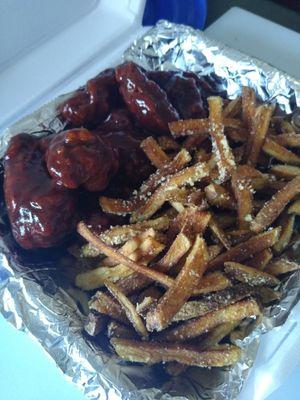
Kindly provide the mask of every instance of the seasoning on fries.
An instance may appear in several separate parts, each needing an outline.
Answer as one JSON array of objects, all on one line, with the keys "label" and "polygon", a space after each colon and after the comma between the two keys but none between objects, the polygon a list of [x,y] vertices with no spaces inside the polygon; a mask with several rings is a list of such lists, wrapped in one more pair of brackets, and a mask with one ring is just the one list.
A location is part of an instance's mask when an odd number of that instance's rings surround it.
[{"label": "seasoning on fries", "polygon": [[273,115],[275,108],[269,104],[260,104],[251,88],[243,88],[241,97],[225,102],[218,96],[208,97],[208,117],[173,121],[168,124],[171,135],[151,136],[142,141],[141,147],[156,170],[126,199],[100,196],[100,206],[103,212],[126,215],[130,222],[123,225],[114,226],[97,235],[82,221],[78,226],[78,232],[87,242],[76,257],[93,261],[94,268],[78,272],[76,284],[84,290],[99,289],[90,302],[90,333],[107,335],[115,352],[125,361],[149,364],[166,363],[165,370],[172,375],[183,373],[190,366],[230,366],[240,358],[241,350],[232,344],[233,339],[247,335],[261,320],[263,306],[279,300],[281,296],[281,277],[300,268],[298,264],[289,260],[287,254],[295,239],[296,218],[300,213],[300,158],[297,153],[300,146],[300,140],[288,121]]}]

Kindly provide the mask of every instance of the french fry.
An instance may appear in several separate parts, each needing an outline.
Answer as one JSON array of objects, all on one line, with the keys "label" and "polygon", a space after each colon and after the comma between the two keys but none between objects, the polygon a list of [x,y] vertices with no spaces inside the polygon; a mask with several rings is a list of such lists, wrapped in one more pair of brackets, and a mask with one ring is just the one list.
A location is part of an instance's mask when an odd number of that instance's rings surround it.
[{"label": "french fry", "polygon": [[235,200],[231,194],[222,186],[214,183],[212,183],[208,185],[204,189],[206,197],[209,203],[213,206],[227,209],[234,210],[236,209],[236,204]]},{"label": "french fry", "polygon": [[274,245],[273,248],[274,249],[276,253],[282,253],[288,246],[291,240],[293,232],[294,232],[295,214],[284,214],[280,220],[281,232],[279,239]]},{"label": "french fry", "polygon": [[[140,222],[136,224],[119,226],[115,226],[105,231],[99,235],[100,239],[106,243],[110,245],[118,245],[123,243],[139,235],[147,229],[155,229],[156,231],[167,230],[169,226],[170,221],[167,216],[162,216],[157,218],[150,220]],[[81,253],[83,257],[97,257],[102,253],[97,248],[88,243],[88,244],[82,246]],[[140,239],[135,239],[137,244],[135,249],[137,248],[140,242]]]},{"label": "french fry", "polygon": [[256,216],[254,220],[250,224],[250,228],[252,231],[257,233],[262,231],[271,225],[274,220],[279,216],[286,206],[294,197],[300,193],[300,175],[291,181],[286,184],[283,189],[279,190],[262,208]]},{"label": "french fry", "polygon": [[[114,266],[101,266],[92,270],[78,274],[75,282],[78,287],[84,290],[92,290],[104,286],[105,281],[109,281],[114,283],[132,274],[133,270],[122,264],[118,264]],[[134,261],[138,261],[142,264],[144,264],[143,259],[147,259],[154,257],[164,250],[165,246],[158,242],[151,236],[144,240],[141,244],[139,249],[127,255],[120,249],[120,253],[127,256],[130,259]]]},{"label": "french fry", "polygon": [[[174,138],[178,138],[188,136],[199,136],[204,139],[206,138],[209,131],[209,119],[188,119],[186,120],[180,120],[169,123],[169,127],[170,131]],[[241,123],[238,119],[230,118],[225,118],[223,121],[225,127],[228,127],[237,129],[242,127]]]},{"label": "french fry", "polygon": [[115,320],[127,325],[129,324],[129,322],[124,311],[120,305],[120,304],[116,302],[113,298],[104,292],[98,291],[93,297],[89,305],[90,309],[104,315],[106,315]]},{"label": "french fry", "polygon": [[205,335],[204,339],[201,340],[199,344],[199,348],[204,350],[205,349],[214,348],[218,345],[220,341],[230,334],[237,326],[239,323],[239,321],[232,321],[234,322],[229,322],[222,324],[219,325],[210,332],[209,333]]},{"label": "french fry", "polygon": [[168,196],[168,192],[172,192],[177,188],[183,186],[193,186],[195,182],[199,181],[206,176],[208,176],[209,172],[207,164],[203,163],[198,163],[179,172],[173,175],[163,184],[159,187],[142,207],[131,215],[131,223],[142,221],[151,217],[167,200],[171,200]]},{"label": "french fry", "polygon": [[208,97],[209,111],[209,132],[212,140],[213,150],[215,154],[217,160],[217,164],[219,175],[219,181],[223,182],[229,179],[236,166],[234,158],[226,137],[224,134],[224,126],[222,120],[222,99],[219,97]]},{"label": "french fry", "polygon": [[263,286],[257,288],[257,292],[256,292],[259,297],[260,300],[263,305],[267,305],[271,303],[271,302],[278,301],[280,300],[282,296],[282,292],[279,290],[275,290],[269,287],[265,287]]},{"label": "french fry", "polygon": [[233,226],[235,224],[236,220],[236,218],[234,214],[231,214],[227,212],[228,213],[214,213],[214,217],[222,229],[226,229]]},{"label": "french fry", "polygon": [[259,234],[242,243],[239,244],[216,257],[215,259],[209,262],[208,269],[213,270],[221,268],[224,264],[224,263],[228,261],[241,262],[262,251],[267,248],[271,247],[275,244],[279,237],[280,233],[280,228],[275,228],[275,229]]},{"label": "french fry", "polygon": [[94,246],[98,248],[102,253],[119,263],[124,265],[130,268],[134,271],[139,273],[155,281],[157,281],[166,286],[169,287],[173,285],[173,279],[159,272],[149,268],[145,267],[134,262],[127,257],[121,254],[121,253],[105,243],[90,231],[88,227],[82,222],[80,222],[77,227],[78,233],[88,241]]},{"label": "french fry", "polygon": [[232,230],[226,231],[226,234],[230,242],[231,246],[235,246],[240,243],[244,242],[249,239],[252,235],[253,237],[253,233],[247,229],[234,229]]},{"label": "french fry", "polygon": [[260,153],[266,137],[270,123],[272,112],[273,112],[272,107],[266,105],[262,105],[258,107],[253,128],[254,132],[249,134],[252,136],[251,141],[251,148],[248,155],[247,164],[252,166],[256,166],[258,159]]},{"label": "french fry", "polygon": [[259,270],[264,270],[267,265],[271,260],[273,257],[273,255],[270,249],[268,248],[267,248],[248,260],[247,260],[246,264],[250,266],[251,267],[257,268]]},{"label": "french fry", "polygon": [[209,227],[212,232],[215,236],[220,242],[227,250],[231,248],[231,246],[230,242],[227,237],[225,233],[218,223],[214,218],[211,218],[209,222]]},{"label": "french fry", "polygon": [[131,339],[135,339],[137,336],[134,330],[129,327],[112,320],[108,323],[107,328],[107,334],[108,338],[116,338]]},{"label": "french fry", "polygon": [[216,257],[222,252],[223,248],[223,246],[219,244],[215,245],[208,246],[208,249],[209,259],[212,260]]},{"label": "french fry", "polygon": [[150,342],[146,343],[132,340],[114,338],[110,341],[113,347],[118,356],[127,361],[144,363],[152,365],[154,364],[175,361],[185,365],[189,365],[203,367],[217,367],[235,364],[240,357],[241,351],[238,347],[230,345],[219,346],[218,348],[204,351],[199,351],[196,346],[183,344],[158,343]]},{"label": "french fry", "polygon": [[218,271],[217,272],[209,273],[203,276],[198,286],[194,289],[193,296],[198,296],[207,293],[214,292],[225,289],[231,286],[231,282],[222,272]]},{"label": "french fry", "polygon": [[106,320],[104,316],[102,315],[97,315],[91,312],[90,311],[85,322],[84,329],[90,336],[96,336],[102,331],[103,331],[106,325]]},{"label": "french fry", "polygon": [[199,300],[191,300],[185,303],[181,308],[175,315],[171,321],[176,322],[184,321],[205,315],[209,312],[222,308],[226,306],[237,302],[252,294],[254,289],[247,285],[241,284],[231,287],[215,292],[209,293],[202,295]]},{"label": "french fry", "polygon": [[267,266],[265,270],[266,272],[275,276],[279,276],[287,273],[295,271],[300,269],[300,265],[298,263],[291,261],[284,257],[280,257],[282,258],[275,259]]},{"label": "french fry", "polygon": [[248,229],[252,219],[253,205],[253,191],[252,180],[256,178],[260,177],[261,173],[252,167],[246,165],[242,165],[237,167],[236,171],[233,174],[231,182],[233,191],[237,202],[238,217],[239,225],[239,229]]},{"label": "french fry", "polygon": [[237,115],[241,113],[242,109],[242,98],[240,97],[235,98],[237,99],[232,100],[224,107],[222,115],[223,119],[230,118],[235,118]]},{"label": "french fry", "polygon": [[123,309],[128,319],[131,323],[136,331],[144,340],[148,340],[148,333],[144,324],[141,318],[137,312],[134,306],[126,296],[122,292],[116,285],[111,282],[105,282],[105,285],[114,298],[116,299]]},{"label": "french fry", "polygon": [[289,207],[287,213],[288,211],[288,214],[300,215],[300,199],[298,199],[294,201]]},{"label": "french fry", "polygon": [[287,133],[271,136],[270,135],[271,140],[275,141],[276,142],[282,146],[292,147],[299,148],[300,146],[300,135],[295,133]]},{"label": "french fry", "polygon": [[166,272],[179,262],[182,257],[187,253],[191,246],[191,242],[189,238],[182,232],[180,232],[176,237],[166,254],[164,255],[160,261],[158,261],[157,266],[158,270],[162,272]]},{"label": "french fry", "polygon": [[257,317],[261,315],[260,309],[256,301],[249,299],[251,300],[243,300],[225,307],[208,313],[200,317],[187,321],[182,324],[164,331],[159,334],[159,340],[171,342],[175,341],[182,342],[192,339],[210,331],[221,324],[236,321],[241,321],[245,318],[250,317]]},{"label": "french fry", "polygon": [[253,89],[249,87],[243,87],[242,90],[242,117],[244,124],[249,130],[250,131],[252,127],[254,119],[255,113],[256,104],[255,93]]},{"label": "french fry", "polygon": [[271,173],[272,173],[277,177],[283,179],[289,180],[300,175],[300,167],[289,165],[284,165],[275,165],[270,168]]},{"label": "french fry", "polygon": [[248,131],[245,129],[241,128],[237,129],[235,128],[231,128],[227,127],[229,128],[225,128],[225,132],[226,136],[230,138],[233,141],[239,143],[244,143],[247,141],[248,135]]},{"label": "french fry", "polygon": [[180,145],[170,136],[159,136],[157,139],[159,146],[165,151],[171,150],[176,151],[177,151],[180,149]]},{"label": "french fry", "polygon": [[287,149],[279,144],[273,140],[267,137],[263,146],[263,151],[270,156],[271,156],[280,161],[289,165],[300,165],[300,157],[296,154]]},{"label": "french fry", "polygon": [[189,206],[179,213],[170,224],[170,228],[168,234],[169,239],[172,241],[176,236],[180,232],[184,233],[187,237],[192,238],[197,234],[203,235],[208,225],[211,218],[211,214],[207,212],[201,210],[197,207],[193,206]]},{"label": "french fry", "polygon": [[208,256],[207,248],[204,239],[197,235],[193,246],[186,259],[185,264],[176,278],[174,284],[163,296],[159,301],[155,309],[149,311],[146,318],[147,328],[150,331],[156,330],[160,331],[169,325],[173,317],[186,301],[193,293],[193,292],[205,271],[209,257]]},{"label": "french fry", "polygon": [[227,262],[223,265],[225,266],[225,271],[228,275],[237,280],[243,283],[245,283],[251,286],[269,286],[271,287],[276,286],[281,282],[270,274],[242,264],[234,262]]},{"label": "french fry", "polygon": [[156,140],[151,136],[150,136],[143,140],[140,146],[153,165],[157,168],[159,168],[163,167],[163,165],[167,164],[170,160],[169,156],[166,154],[158,144]]}]

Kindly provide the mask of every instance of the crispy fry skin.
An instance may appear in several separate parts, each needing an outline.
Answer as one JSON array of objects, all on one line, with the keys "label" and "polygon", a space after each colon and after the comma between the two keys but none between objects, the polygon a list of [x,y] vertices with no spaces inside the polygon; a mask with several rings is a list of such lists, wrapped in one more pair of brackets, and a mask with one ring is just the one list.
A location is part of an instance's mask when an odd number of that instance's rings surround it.
[{"label": "crispy fry skin", "polygon": [[279,239],[275,244],[273,247],[276,253],[281,253],[286,249],[290,242],[294,231],[295,215],[296,214],[283,214],[282,218],[280,220],[280,225],[282,229],[281,232]]},{"label": "crispy fry skin", "polygon": [[235,303],[252,294],[254,289],[247,285],[241,284],[215,292],[209,293],[203,295],[197,300],[192,300],[185,303],[178,312],[174,316],[172,321],[175,322],[183,321],[202,316],[206,314],[211,311],[219,309],[231,304]]},{"label": "crispy fry skin", "polygon": [[244,265],[239,263],[231,262],[227,262],[223,265],[225,265],[225,272],[229,275],[235,279],[239,281],[247,284],[251,286],[276,286],[281,282],[273,276],[266,272],[260,271],[255,268]]},{"label": "crispy fry skin", "polygon": [[250,239],[233,247],[229,250],[223,253],[218,256],[213,260],[209,262],[208,269],[210,270],[214,270],[222,267],[225,262],[230,261],[241,262],[245,260],[267,248],[271,247],[275,244],[279,237],[280,232],[280,228],[275,228],[275,229],[268,231],[250,238]]},{"label": "crispy fry skin", "polygon": [[265,142],[263,146],[263,151],[270,156],[271,156],[280,161],[289,165],[300,165],[300,157],[296,154],[287,149],[269,138],[266,138]]},{"label": "crispy fry skin", "polygon": [[264,270],[267,265],[271,260],[273,257],[273,255],[270,249],[268,248],[257,254],[253,257],[248,260],[246,264],[252,267],[256,268],[260,270]]},{"label": "crispy fry skin", "polygon": [[279,165],[275,165],[270,168],[270,172],[274,174],[276,177],[281,178],[288,180],[292,179],[297,176],[300,175],[300,167],[289,165],[283,165],[277,164]]},{"label": "crispy fry skin", "polygon": [[236,321],[240,321],[247,317],[260,316],[261,313],[258,305],[255,301],[250,299],[241,301],[215,311],[213,311],[202,316],[186,322],[178,326],[169,329],[159,334],[159,339],[163,341],[174,341],[183,342],[194,338],[213,329],[217,326],[224,323]]},{"label": "crispy fry skin", "polygon": [[168,192],[182,186],[193,186],[195,182],[199,181],[206,176],[208,176],[209,172],[207,164],[203,163],[199,163],[189,167],[188,167],[177,173],[168,178],[164,184],[159,187],[142,207],[131,215],[131,223],[142,221],[151,217],[167,200],[171,200],[168,196]]},{"label": "crispy fry skin", "polygon": [[257,233],[262,231],[271,225],[273,221],[277,218],[286,206],[294,197],[300,193],[300,176],[295,178],[291,181],[286,184],[283,189],[279,190],[263,207],[259,212],[255,218],[250,224],[250,229]]},{"label": "crispy fry skin", "polygon": [[250,153],[248,155],[247,165],[256,166],[260,152],[264,143],[266,135],[268,131],[270,123],[271,117],[273,111],[271,106],[263,105],[259,106],[256,112],[255,122],[253,127],[254,131],[251,135],[252,136]]},{"label": "crispy fry skin", "polygon": [[209,203],[214,206],[227,209],[234,210],[236,209],[236,204],[234,198],[223,186],[213,183],[208,184],[204,189],[206,197]]},{"label": "crispy fry skin", "polygon": [[280,258],[276,259],[275,259],[267,266],[265,270],[266,272],[275,276],[279,276],[284,274],[290,272],[300,269],[300,265],[298,263],[294,262],[291,261],[283,257]]},{"label": "crispy fry skin", "polygon": [[138,362],[145,363],[150,365],[164,362],[176,361],[182,364],[203,367],[216,367],[232,365],[237,362],[241,355],[241,351],[238,347],[229,345],[220,346],[215,349],[203,351],[199,351],[196,346],[192,346],[185,344],[156,343],[152,342],[148,342],[148,343],[125,339],[121,339],[113,338],[111,343],[116,353],[123,359],[132,362]]},{"label": "crispy fry skin", "polygon": [[157,142],[153,137],[150,136],[145,139],[142,142],[140,146],[151,162],[156,168],[160,168],[164,166],[163,165],[167,164],[170,160],[169,156],[164,152]]},{"label": "crispy fry skin", "polygon": [[148,333],[144,324],[141,318],[137,312],[135,307],[116,285],[111,282],[106,281],[105,285],[114,298],[116,299],[123,309],[128,319],[131,323],[136,331],[144,340],[148,340]]},{"label": "crispy fry skin", "polygon": [[185,264],[176,278],[174,284],[164,295],[159,301],[157,307],[149,312],[146,317],[147,327],[149,331],[155,330],[160,331],[168,326],[176,313],[193,293],[193,292],[205,271],[209,257],[208,256],[207,247],[204,239],[197,235],[193,246],[186,259]]},{"label": "crispy fry skin", "polygon": [[113,248],[106,244],[89,230],[87,226],[81,221],[78,225],[78,233],[100,250],[104,254],[119,263],[125,265],[135,271],[168,287],[172,286],[173,282],[173,279],[159,272],[143,266],[136,263],[131,260]]},{"label": "crispy fry skin", "polygon": [[107,294],[100,291],[98,291],[92,299],[89,305],[90,309],[98,312],[101,314],[109,316],[109,317],[122,323],[128,325],[129,322],[124,311],[120,305],[111,297]]},{"label": "crispy fry skin", "polygon": [[237,202],[238,217],[239,225],[239,229],[248,229],[251,219],[252,221],[253,203],[253,191],[254,191],[252,183],[253,179],[261,177],[261,173],[252,167],[246,165],[242,165],[237,167],[236,171],[233,174],[231,182],[233,191]]},{"label": "crispy fry skin", "polygon": [[224,127],[222,121],[222,99],[219,97],[208,97],[209,111],[209,132],[212,140],[213,150],[216,156],[219,175],[219,181],[223,182],[230,178],[231,175],[235,168],[235,161],[230,147],[224,134]]}]

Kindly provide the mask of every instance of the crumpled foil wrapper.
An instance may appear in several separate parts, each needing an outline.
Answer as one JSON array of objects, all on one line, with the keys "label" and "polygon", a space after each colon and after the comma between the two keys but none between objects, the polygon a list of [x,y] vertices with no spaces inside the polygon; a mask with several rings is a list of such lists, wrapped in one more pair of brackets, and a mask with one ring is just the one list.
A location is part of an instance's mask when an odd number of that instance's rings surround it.
[{"label": "crumpled foil wrapper", "polygon": [[[283,284],[283,297],[280,303],[265,309],[263,321],[245,340],[237,340],[237,344],[244,349],[242,358],[233,368],[215,369],[190,368],[183,376],[166,379],[161,369],[145,366],[129,365],[119,360],[91,341],[82,332],[84,317],[78,306],[78,290],[69,288],[67,283],[59,280],[58,266],[49,259],[49,263],[34,263],[24,255],[17,254],[13,249],[5,218],[0,225],[0,310],[4,317],[18,329],[29,332],[43,347],[53,359],[68,379],[78,385],[90,399],[165,399],[208,399],[221,400],[236,399],[246,379],[257,352],[260,336],[274,327],[282,325],[288,317],[292,308],[300,298],[300,270],[286,278]],[[284,73],[264,63],[209,39],[201,32],[186,26],[162,21],[131,45],[124,55],[125,60],[132,60],[147,69],[160,70],[189,70],[205,76],[210,75],[218,78],[220,85],[231,99],[239,95],[242,84],[253,87],[258,95],[265,101],[276,101],[283,110],[288,113],[300,106],[300,82]],[[58,132],[65,127],[56,116],[56,107],[68,94],[51,102],[6,130],[0,137],[0,157],[4,154],[10,137],[22,131],[34,134],[42,134],[46,131]]]}]

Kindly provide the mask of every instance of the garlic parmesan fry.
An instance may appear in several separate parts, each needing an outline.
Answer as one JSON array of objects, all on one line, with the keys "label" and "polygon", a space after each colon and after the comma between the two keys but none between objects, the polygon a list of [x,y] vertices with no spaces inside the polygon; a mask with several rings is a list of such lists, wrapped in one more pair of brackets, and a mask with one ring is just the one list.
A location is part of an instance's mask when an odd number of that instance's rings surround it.
[{"label": "garlic parmesan fry", "polygon": [[209,262],[208,269],[212,270],[220,268],[228,261],[241,262],[245,260],[267,248],[271,247],[275,244],[279,237],[280,232],[280,228],[275,228],[275,229],[265,232],[250,238],[246,241],[239,244],[216,257],[215,259]]},{"label": "garlic parmesan fry", "polygon": [[269,227],[272,223],[281,213],[289,202],[296,196],[300,193],[300,175],[291,181],[287,183],[284,187],[275,194],[272,197],[263,207],[256,216],[254,220],[250,224],[250,229],[256,233],[260,232]]},{"label": "garlic parmesan fry", "polygon": [[281,282],[270,274],[242,264],[234,262],[227,262],[223,265],[225,265],[225,272],[230,276],[235,279],[239,281],[247,284],[251,286],[276,286]]},{"label": "garlic parmesan fry", "polygon": [[251,135],[252,136],[251,141],[251,147],[250,151],[248,155],[247,164],[252,166],[256,166],[258,159],[260,153],[265,140],[266,135],[270,124],[271,116],[273,111],[271,106],[263,105],[258,107],[256,114],[254,125],[253,127],[254,131]]},{"label": "garlic parmesan fry", "polygon": [[232,100],[224,107],[222,115],[223,119],[230,118],[234,118],[239,114],[241,113],[242,109],[242,99],[243,98],[239,97],[233,100]]},{"label": "garlic parmesan fry", "polygon": [[89,305],[90,309],[96,311],[101,314],[109,316],[109,317],[122,323],[128,325],[129,323],[125,313],[120,304],[115,301],[112,297],[105,293],[98,291],[93,297]]},{"label": "garlic parmesan fry", "polygon": [[186,301],[193,293],[193,292],[205,271],[209,257],[208,256],[207,248],[204,239],[197,235],[193,246],[187,257],[184,265],[175,280],[174,284],[163,296],[159,301],[155,309],[150,311],[147,315],[146,319],[147,325],[147,329],[151,331],[155,330],[160,331],[169,325],[173,317]]},{"label": "garlic parmesan fry", "polygon": [[237,285],[215,292],[204,294],[197,300],[191,300],[185,303],[181,308],[175,315],[172,320],[174,322],[184,321],[205,315],[209,312],[219,309],[231,304],[235,303],[252,294],[254,290],[253,288],[247,285],[241,284],[237,284]]},{"label": "garlic parmesan fry", "polygon": [[192,339],[210,331],[221,324],[236,321],[241,321],[245,318],[252,317],[257,317],[261,315],[260,309],[256,301],[249,299],[251,300],[244,300],[214,311],[208,313],[198,318],[193,319],[173,328],[170,328],[159,334],[159,339],[163,341],[174,341],[183,342]]},{"label": "garlic parmesan fry", "polygon": [[214,348],[218,345],[220,341],[230,334],[237,326],[239,323],[239,321],[232,321],[234,322],[230,322],[224,323],[219,325],[210,332],[209,333],[205,335],[204,339],[201,340],[199,344],[199,348],[204,350],[205,349]]},{"label": "garlic parmesan fry", "polygon": [[242,118],[245,125],[249,130],[250,132],[254,120],[256,103],[255,94],[254,90],[252,88],[248,87],[243,87],[242,90]]},{"label": "garlic parmesan fry", "polygon": [[231,246],[230,242],[227,237],[225,233],[218,223],[214,218],[211,218],[209,222],[209,227],[212,232],[220,242],[227,250],[231,248]]},{"label": "garlic parmesan fry", "polygon": [[281,258],[275,259],[267,266],[265,270],[266,272],[275,276],[279,276],[290,272],[295,271],[300,269],[300,265],[297,263],[289,260],[283,257]]},{"label": "garlic parmesan fry", "polygon": [[252,183],[253,179],[261,177],[261,173],[252,167],[246,165],[242,165],[237,167],[236,171],[233,174],[231,182],[233,191],[237,202],[238,217],[239,225],[239,229],[248,229],[250,223],[252,219],[253,207],[253,187]]},{"label": "garlic parmesan fry", "polygon": [[222,272],[218,271],[217,272],[209,273],[203,276],[203,277],[198,285],[194,290],[193,295],[196,296],[207,293],[214,292],[225,289],[231,286],[231,282]]},{"label": "garlic parmesan fry", "polygon": [[296,154],[287,149],[279,144],[273,140],[267,137],[263,146],[263,151],[270,156],[271,156],[280,161],[289,165],[300,165],[300,157]]},{"label": "garlic parmesan fry", "polygon": [[285,134],[273,135],[275,136],[270,136],[271,139],[276,142],[282,146],[292,147],[299,148],[300,146],[300,135],[295,133],[283,133]]},{"label": "garlic parmesan fry", "polygon": [[118,356],[127,361],[144,363],[152,365],[154,364],[175,361],[185,365],[204,367],[215,367],[228,366],[236,363],[241,355],[241,351],[238,347],[231,345],[218,346],[217,348],[203,351],[201,351],[195,346],[184,344],[159,343],[149,342],[148,343],[125,339],[114,338],[110,341],[113,347]]},{"label": "garlic parmesan fry", "polygon": [[111,282],[105,281],[105,285],[109,291],[112,295],[122,307],[128,319],[131,323],[136,331],[141,337],[142,339],[147,340],[149,335],[143,322],[141,318],[137,312],[135,307],[116,285]]},{"label": "garlic parmesan fry", "polygon": [[164,184],[161,185],[153,194],[142,207],[131,215],[131,223],[142,221],[151,217],[167,200],[171,201],[168,195],[169,193],[179,187],[188,185],[189,186],[193,186],[195,182],[200,181],[204,177],[209,175],[208,165],[204,163],[199,163],[189,167],[188,167],[177,173],[169,177]]},{"label": "garlic parmesan fry", "polygon": [[96,247],[104,254],[119,263],[124,265],[141,274],[155,281],[159,282],[163,285],[169,287],[173,285],[174,280],[166,275],[152,269],[145,267],[134,262],[127,257],[123,255],[118,251],[106,244],[89,230],[89,229],[82,221],[78,225],[78,233],[88,241]]},{"label": "garlic parmesan fry", "polygon": [[282,253],[288,246],[291,240],[293,232],[294,232],[295,214],[284,214],[280,220],[281,232],[279,239],[275,244],[273,247],[276,253]]},{"label": "garlic parmesan fry", "polygon": [[297,176],[300,175],[300,167],[289,165],[284,165],[275,165],[270,168],[270,172],[274,174],[275,176],[279,178],[288,180],[292,179]]},{"label": "garlic parmesan fry", "polygon": [[142,142],[140,146],[151,162],[156,168],[160,168],[164,166],[163,165],[167,164],[170,160],[169,156],[164,152],[155,139],[151,136],[150,136],[145,139]]},{"label": "garlic parmesan fry", "polygon": [[253,257],[248,260],[247,259],[246,265],[248,265],[251,267],[257,268],[259,270],[264,270],[267,265],[271,260],[273,257],[273,255],[270,249],[268,248],[257,254]]},{"label": "garlic parmesan fry", "polygon": [[166,254],[162,257],[162,259],[158,261],[157,266],[158,270],[162,272],[166,272],[179,262],[182,257],[187,253],[191,246],[191,242],[187,236],[182,232],[180,232],[176,237]]},{"label": "garlic parmesan fry", "polygon": [[222,98],[214,96],[208,98],[209,110],[209,132],[212,140],[213,150],[217,159],[217,164],[219,175],[218,179],[221,183],[229,179],[236,166],[234,158],[226,137],[224,134],[224,126],[222,120]]},{"label": "garlic parmesan fry", "polygon": [[208,184],[204,189],[206,197],[209,203],[213,206],[227,209],[234,210],[236,209],[236,203],[234,198],[223,186],[213,183]]}]

